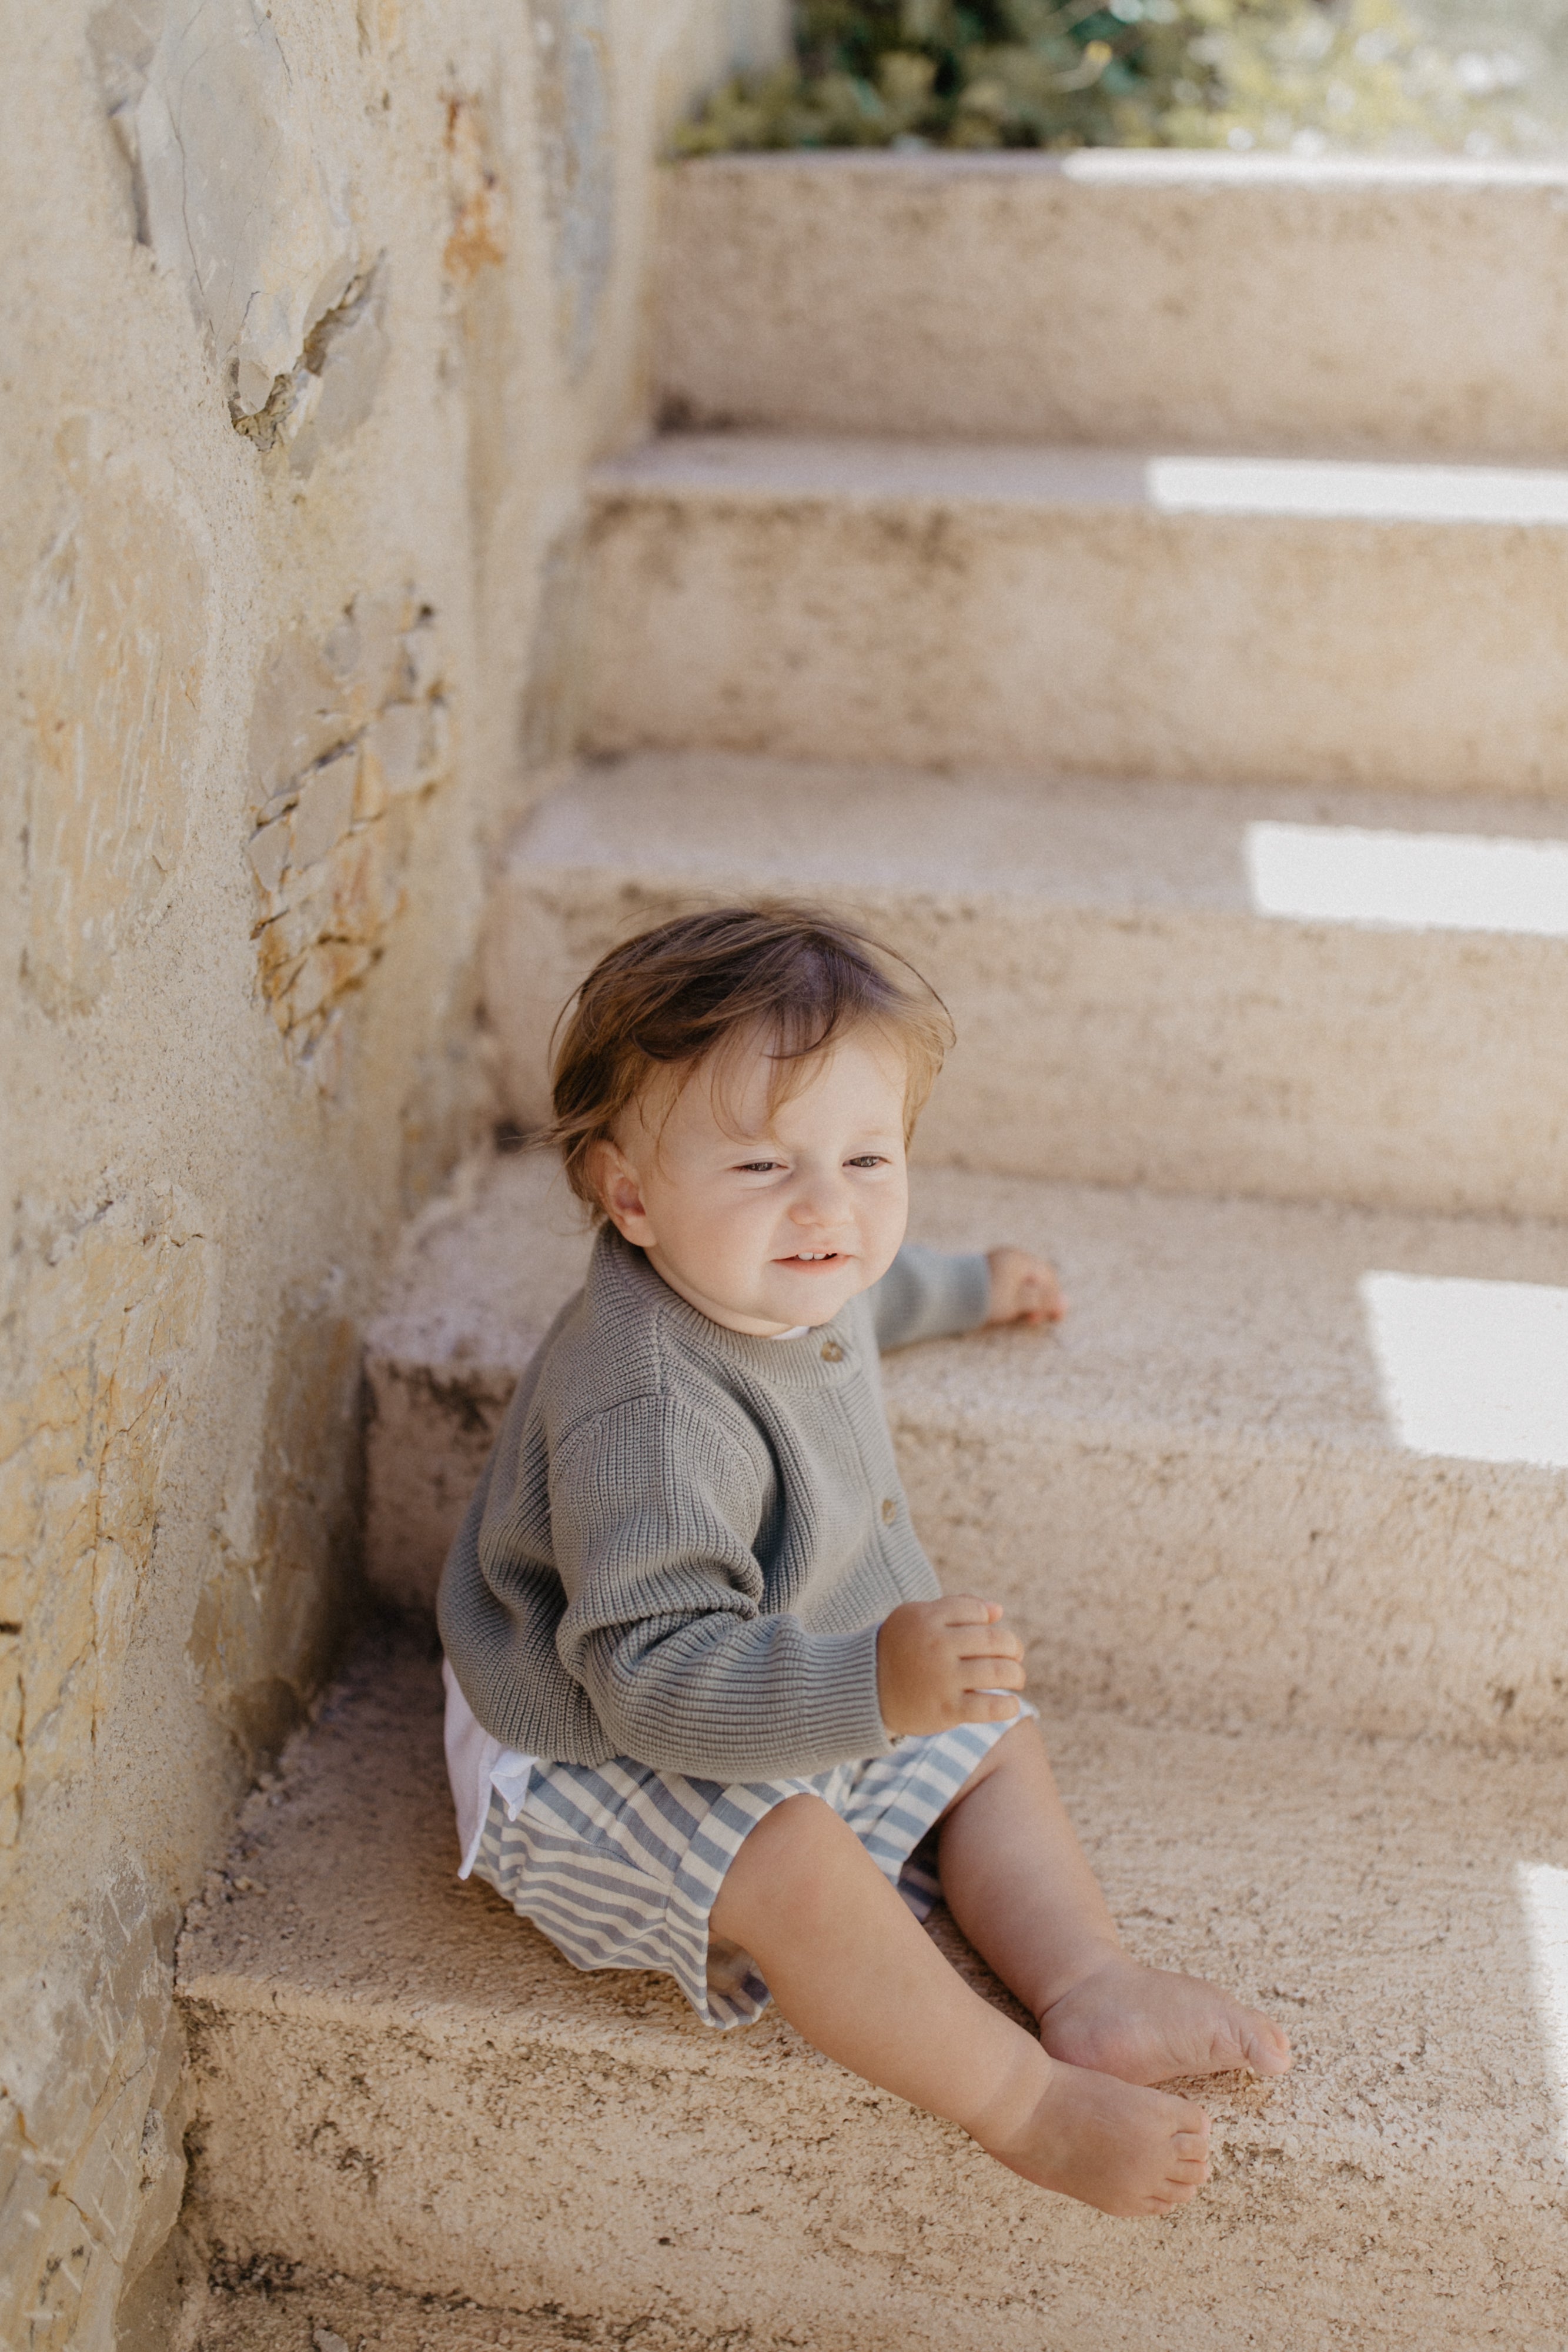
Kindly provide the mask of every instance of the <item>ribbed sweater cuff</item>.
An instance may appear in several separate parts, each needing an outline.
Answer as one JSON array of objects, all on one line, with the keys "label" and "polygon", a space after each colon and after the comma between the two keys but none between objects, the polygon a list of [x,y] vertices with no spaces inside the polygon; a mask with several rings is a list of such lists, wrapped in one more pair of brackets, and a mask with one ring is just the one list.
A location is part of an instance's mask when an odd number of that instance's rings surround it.
[{"label": "ribbed sweater cuff", "polygon": [[890,1754],[894,1747],[881,1717],[877,1681],[877,1623],[847,1635],[815,1635],[812,1683],[807,1698],[807,1743],[814,1753],[847,1761]]},{"label": "ribbed sweater cuff", "polygon": [[956,1254],[951,1262],[953,1329],[956,1333],[974,1329],[985,1323],[991,1307],[991,1276],[988,1256],[986,1253]]}]

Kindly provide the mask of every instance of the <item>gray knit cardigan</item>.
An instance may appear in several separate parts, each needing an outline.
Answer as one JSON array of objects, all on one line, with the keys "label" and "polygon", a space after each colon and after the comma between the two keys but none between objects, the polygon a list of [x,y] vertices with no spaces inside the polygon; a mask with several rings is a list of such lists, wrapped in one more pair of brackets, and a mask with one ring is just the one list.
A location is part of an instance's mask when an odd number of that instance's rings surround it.
[{"label": "gray knit cardigan", "polygon": [[478,1722],[507,1745],[547,1759],[594,1766],[619,1755],[658,1769],[727,1782],[809,1773],[890,1752],[877,1699],[876,1633],[901,1601],[936,1597],[938,1581],[915,1535],[898,1475],[881,1392],[878,1349],[973,1328],[989,1311],[988,1260],[905,1245],[884,1278],[824,1326],[786,1340],[752,1338],[721,1328],[677,1297],[635,1248],[607,1226],[596,1243],[585,1287],[561,1310],[519,1383],[444,1571],[437,1606],[441,1635],[457,1680]]}]

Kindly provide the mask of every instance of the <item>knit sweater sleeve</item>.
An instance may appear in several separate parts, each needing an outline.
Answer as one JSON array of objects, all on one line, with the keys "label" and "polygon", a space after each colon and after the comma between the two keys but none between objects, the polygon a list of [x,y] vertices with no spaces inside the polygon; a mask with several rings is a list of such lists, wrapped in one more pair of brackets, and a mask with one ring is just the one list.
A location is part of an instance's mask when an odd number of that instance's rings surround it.
[{"label": "knit sweater sleeve", "polygon": [[876,1623],[846,1633],[809,1631],[795,1615],[763,1612],[764,1576],[751,1542],[762,1507],[765,1465],[743,1436],[681,1400],[665,1395],[632,1400],[591,1420],[556,1450],[549,1476],[556,1563],[569,1602],[556,1635],[565,1671],[581,1684],[616,1750],[656,1769],[730,1782],[817,1772],[837,1763],[891,1753],[880,1710],[876,1675]]},{"label": "knit sweater sleeve", "polygon": [[953,1254],[906,1242],[892,1265],[869,1294],[878,1349],[883,1352],[923,1339],[967,1333],[983,1324],[990,1309],[989,1262],[984,1253]]}]

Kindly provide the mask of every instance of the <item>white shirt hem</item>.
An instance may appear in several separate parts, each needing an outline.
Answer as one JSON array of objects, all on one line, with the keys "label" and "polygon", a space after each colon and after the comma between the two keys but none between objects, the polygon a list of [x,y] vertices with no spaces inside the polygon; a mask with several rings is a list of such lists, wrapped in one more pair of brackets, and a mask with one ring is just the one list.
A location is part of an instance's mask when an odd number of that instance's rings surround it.
[{"label": "white shirt hem", "polygon": [[507,1748],[483,1728],[472,1713],[448,1661],[443,1660],[443,1678],[445,1694],[444,1746],[448,1777],[455,1807],[461,1863],[457,1876],[464,1881],[471,1874],[482,1839],[492,1792],[501,1796],[509,1820],[515,1821],[522,1808],[537,1759]]}]

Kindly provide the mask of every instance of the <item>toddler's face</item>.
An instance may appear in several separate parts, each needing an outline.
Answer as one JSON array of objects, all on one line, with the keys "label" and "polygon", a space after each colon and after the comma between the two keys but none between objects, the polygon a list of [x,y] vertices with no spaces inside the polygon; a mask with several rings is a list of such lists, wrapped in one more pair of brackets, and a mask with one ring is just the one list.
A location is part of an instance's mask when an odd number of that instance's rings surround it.
[{"label": "toddler's face", "polygon": [[717,1323],[738,1331],[768,1336],[799,1325],[821,1325],[886,1272],[903,1239],[908,1211],[904,1124],[906,1073],[899,1048],[872,1031],[852,1033],[811,1065],[800,1091],[768,1113],[769,1065],[760,1049],[727,1071],[716,1102],[712,1069],[699,1069],[681,1093],[661,1132],[635,1115],[626,1120],[617,1144],[601,1147],[600,1189],[611,1219],[678,1294]]}]

